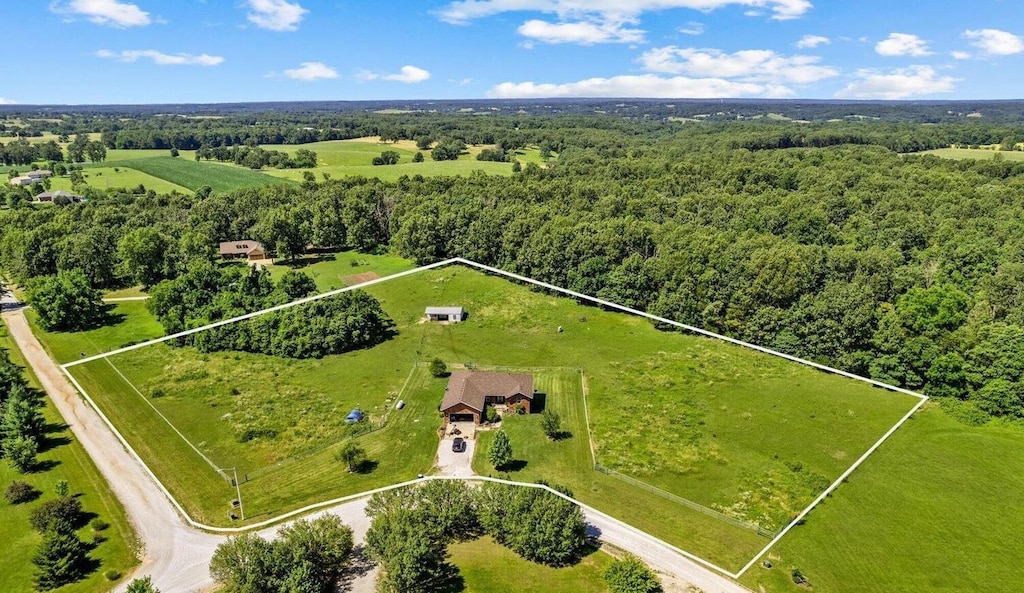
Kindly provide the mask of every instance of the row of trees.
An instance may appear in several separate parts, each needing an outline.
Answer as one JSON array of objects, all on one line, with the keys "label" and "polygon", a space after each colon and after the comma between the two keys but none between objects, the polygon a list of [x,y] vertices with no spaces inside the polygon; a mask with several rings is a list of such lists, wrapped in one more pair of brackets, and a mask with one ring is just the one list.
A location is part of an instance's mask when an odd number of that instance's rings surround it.
[{"label": "row of trees", "polygon": [[41,403],[39,392],[28,385],[21,368],[13,363],[5,350],[0,350],[0,410],[3,414],[0,418],[0,452],[17,472],[25,474],[36,468],[36,458],[46,434],[46,423],[40,411]]},{"label": "row of trees", "polygon": [[[390,338],[394,324],[373,297],[363,291],[352,291],[263,314],[247,321],[225,325],[181,338],[180,343],[192,345],[203,351],[235,350],[295,358],[315,358],[373,346]],[[172,280],[165,280],[153,288],[147,305],[162,324],[168,335],[265,309],[314,294],[316,287],[311,277],[295,271],[286,272],[276,284],[267,270],[247,267],[244,271],[235,267],[221,268],[200,259],[187,272]]]},{"label": "row of trees", "polygon": [[370,558],[380,563],[382,568],[378,582],[379,590],[392,593],[436,590],[455,576],[458,570],[447,562],[447,547],[451,542],[471,540],[485,533],[526,559],[559,567],[578,561],[587,544],[584,522],[580,507],[543,489],[489,484],[474,489],[460,481],[429,481],[420,485],[377,493],[369,500],[366,513],[373,519],[366,536],[366,551]]},{"label": "row of trees", "polygon": [[353,549],[352,530],[341,522],[337,516],[328,514],[313,520],[299,520],[280,530],[277,539],[268,541],[255,534],[249,533],[231,538],[218,546],[210,563],[210,575],[229,593],[328,593],[334,591],[350,560]]},{"label": "row of trees", "polygon": [[313,168],[317,166],[317,154],[310,150],[300,148],[290,155],[285,152],[247,145],[230,147],[221,146],[217,147],[212,147],[204,145],[195,152],[195,161],[202,159],[224,162],[230,162],[256,170],[268,167],[280,169],[307,168]]}]

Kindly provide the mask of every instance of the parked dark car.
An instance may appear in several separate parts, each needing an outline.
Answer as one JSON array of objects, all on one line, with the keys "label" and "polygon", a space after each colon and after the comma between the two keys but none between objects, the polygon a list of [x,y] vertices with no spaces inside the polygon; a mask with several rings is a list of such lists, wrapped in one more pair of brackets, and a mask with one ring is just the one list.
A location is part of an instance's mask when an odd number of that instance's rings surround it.
[{"label": "parked dark car", "polygon": [[460,453],[466,451],[466,443],[464,439],[460,437],[458,437],[453,440],[452,448],[453,452]]}]

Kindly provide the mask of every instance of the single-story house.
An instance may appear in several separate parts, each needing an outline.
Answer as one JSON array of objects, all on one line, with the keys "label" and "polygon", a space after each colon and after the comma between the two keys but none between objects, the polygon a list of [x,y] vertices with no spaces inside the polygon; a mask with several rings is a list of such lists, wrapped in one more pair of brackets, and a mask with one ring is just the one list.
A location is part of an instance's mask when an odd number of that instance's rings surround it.
[{"label": "single-story house", "polygon": [[426,307],[425,314],[429,321],[440,322],[459,322],[464,320],[465,313],[463,307]]},{"label": "single-story house", "polygon": [[36,170],[28,172],[25,176],[36,179],[41,179],[50,177],[54,174],[51,170]]},{"label": "single-story house", "polygon": [[42,182],[42,178],[32,177],[26,175],[22,176],[18,176],[10,179],[10,185],[17,186],[21,186],[30,185]]},{"label": "single-story house", "polygon": [[238,241],[233,241],[221,242],[219,245],[219,252],[222,258],[227,259],[236,259],[245,258],[250,261],[267,259],[266,251],[261,243],[249,240],[242,240]]},{"label": "single-story house", "polygon": [[80,202],[83,197],[63,190],[57,190],[55,191],[48,191],[37,194],[36,199],[41,202],[51,202],[58,198],[66,198],[72,202]]},{"label": "single-story house", "polygon": [[533,377],[529,374],[511,374],[495,372],[471,371],[459,370],[451,374],[440,408],[447,422],[472,422],[479,424],[483,418],[486,405],[521,405],[526,413],[530,413],[534,396]]}]

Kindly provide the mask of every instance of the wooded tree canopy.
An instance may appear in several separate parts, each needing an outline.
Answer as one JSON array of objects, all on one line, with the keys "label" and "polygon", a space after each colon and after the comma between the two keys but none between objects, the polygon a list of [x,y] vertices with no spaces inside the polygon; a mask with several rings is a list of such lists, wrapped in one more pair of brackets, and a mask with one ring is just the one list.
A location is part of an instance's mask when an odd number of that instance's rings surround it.
[{"label": "wooded tree canopy", "polygon": [[[180,306],[206,311],[191,318],[174,309],[176,296],[160,314],[169,332],[252,309],[248,299],[277,304],[292,296],[260,282],[224,291],[225,281],[209,270],[212,246],[221,241],[255,237],[280,257],[297,257],[309,248],[390,251],[423,263],[461,256],[867,376],[954,400],[981,414],[1024,417],[1022,374],[1012,361],[1024,359],[1024,161],[956,160],[900,153],[953,144],[994,144],[1019,131],[1014,120],[970,121],[923,108],[906,112],[935,126],[895,121],[879,109],[884,121],[794,123],[711,119],[699,125],[673,121],[666,106],[643,104],[644,118],[624,115],[628,108],[608,105],[608,114],[588,115],[575,107],[556,117],[524,105],[523,114],[472,118],[449,112],[388,116],[364,113],[236,115],[220,120],[142,117],[118,123],[101,113],[69,119],[69,126],[117,126],[105,139],[141,133],[219,133],[229,127],[256,135],[282,130],[258,141],[313,141],[330,125],[331,135],[371,135],[384,128],[392,139],[435,139],[438,147],[485,144],[498,151],[525,145],[546,147],[555,157],[543,167],[528,162],[514,176],[404,177],[395,182],[354,178],[240,190],[227,194],[95,193],[87,203],[58,208],[20,207],[0,212],[0,266],[17,281],[80,269],[95,288],[185,278]],[[838,107],[811,108],[811,120]],[[728,106],[732,119],[752,106]],[[289,350],[262,340],[273,352]],[[307,352],[327,351],[322,343]]]}]

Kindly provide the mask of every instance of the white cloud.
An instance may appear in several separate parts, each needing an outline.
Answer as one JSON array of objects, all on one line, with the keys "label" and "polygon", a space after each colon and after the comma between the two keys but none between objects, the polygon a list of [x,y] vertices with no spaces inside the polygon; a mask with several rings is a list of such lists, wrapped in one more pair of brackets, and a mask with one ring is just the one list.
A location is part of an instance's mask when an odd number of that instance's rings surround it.
[{"label": "white cloud", "polygon": [[13,105],[17,104],[17,102],[13,100],[5,98],[6,97],[0,97],[0,105]]},{"label": "white cloud", "polygon": [[968,52],[958,51],[954,51],[949,55],[957,60],[964,60],[969,59],[973,56]]},{"label": "white cloud", "polygon": [[312,81],[328,79],[335,79],[339,77],[337,71],[321,62],[302,62],[298,68],[284,70],[284,76],[297,80],[308,81]]},{"label": "white cloud", "polygon": [[220,64],[224,61],[224,57],[205,54],[196,55],[185,53],[168,54],[155,50],[128,50],[117,52],[103,49],[98,51],[94,54],[99,58],[113,59],[124,62],[135,62],[141,59],[148,59],[157,65],[186,65],[215,66]]},{"label": "white cloud", "polygon": [[148,13],[134,4],[115,0],[72,0],[65,5],[55,2],[50,5],[50,10],[59,14],[82,15],[95,24],[124,28],[149,25],[152,21]]},{"label": "white cloud", "polygon": [[627,28],[628,22],[612,21],[589,21],[552,23],[542,20],[534,19],[526,22],[518,28],[518,33],[523,36],[538,41],[555,44],[560,43],[576,43],[584,45],[590,45],[600,43],[643,43],[645,31],[633,28]]},{"label": "white cloud", "polygon": [[702,35],[705,31],[705,27],[703,23],[695,21],[690,21],[683,27],[681,27],[677,30],[681,33],[689,35]]},{"label": "white cloud", "polygon": [[430,72],[416,66],[406,65],[401,68],[399,73],[391,74],[384,74],[364,71],[357,74],[358,78],[364,81],[382,80],[412,84],[423,82],[429,79],[431,76]]},{"label": "white cloud", "polygon": [[648,50],[639,57],[644,69],[650,72],[730,79],[735,78],[745,82],[768,83],[781,85],[786,83],[805,84],[811,83],[838,75],[838,71],[833,68],[819,65],[820,57],[803,55],[783,56],[769,50],[743,50],[730,54],[713,49],[680,48],[672,46]]},{"label": "white cloud", "polygon": [[309,11],[297,3],[291,3],[286,0],[248,0],[248,6],[253,10],[246,15],[248,20],[261,28],[276,31],[295,31],[304,17]]},{"label": "white cloud", "polygon": [[802,37],[796,44],[797,47],[802,49],[809,48],[815,48],[821,45],[831,44],[830,38],[824,36],[808,34]]},{"label": "white cloud", "polygon": [[857,99],[898,100],[916,96],[923,96],[954,91],[957,80],[949,76],[939,77],[934,68],[927,66],[912,66],[908,68],[883,71],[872,69],[862,69],[857,71],[857,79],[837,94],[836,98]]},{"label": "white cloud", "polygon": [[918,57],[932,55],[927,42],[916,35],[901,33],[891,33],[888,38],[879,42],[875,46],[876,52],[880,55],[889,57],[902,56],[913,56]]},{"label": "white cloud", "polygon": [[810,0],[598,0],[456,0],[437,12],[443,21],[455,24],[464,24],[473,20],[508,12],[532,11],[558,15],[559,19],[591,19],[599,16],[602,20],[635,18],[646,12],[680,8],[692,9],[707,12],[729,6],[739,6],[770,10],[774,20],[786,20],[800,17],[813,7]]},{"label": "white cloud", "polygon": [[1017,35],[1005,31],[994,29],[983,29],[979,30],[966,30],[962,36],[971,40],[971,45],[993,55],[1011,55],[1024,52],[1024,39]]},{"label": "white cloud", "polygon": [[534,82],[504,83],[497,85],[488,92],[488,96],[495,98],[555,98],[559,97],[688,98],[770,97],[775,98],[793,96],[792,90],[782,86],[732,81],[716,78],[663,77],[651,74],[617,76],[609,78],[595,78],[564,84],[539,84]]}]

